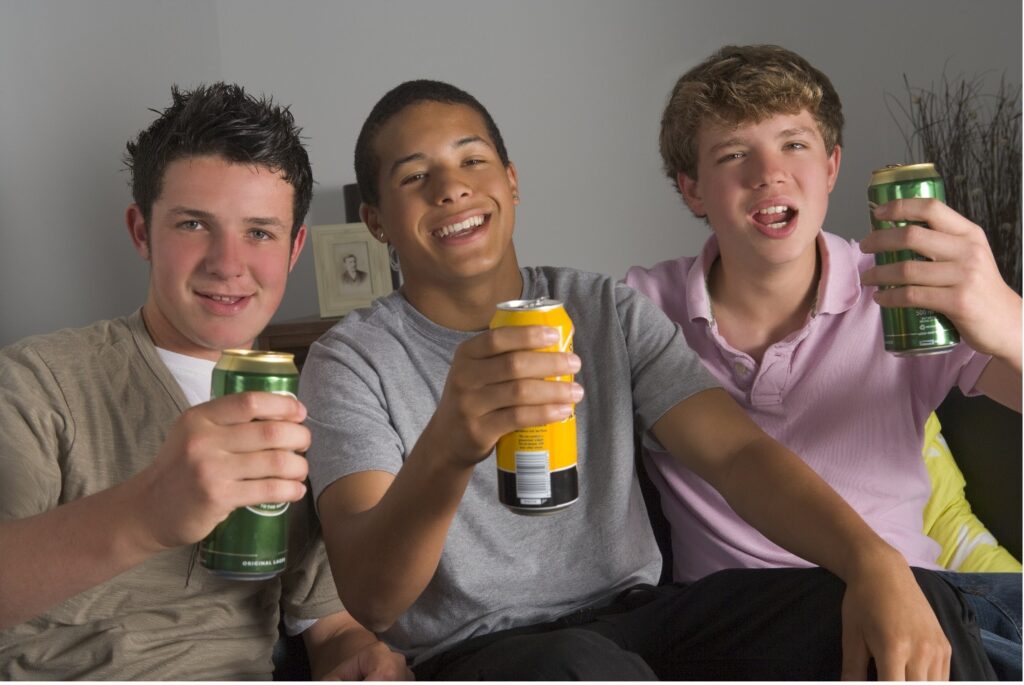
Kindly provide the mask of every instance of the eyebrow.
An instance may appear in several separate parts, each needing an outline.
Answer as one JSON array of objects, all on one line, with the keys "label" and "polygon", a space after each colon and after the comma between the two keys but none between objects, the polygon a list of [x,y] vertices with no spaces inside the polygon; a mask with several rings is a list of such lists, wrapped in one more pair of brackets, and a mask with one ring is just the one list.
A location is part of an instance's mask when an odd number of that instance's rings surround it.
[{"label": "eyebrow", "polygon": [[[421,161],[426,159],[426,155],[421,152],[417,152],[398,159],[392,164],[389,172],[389,176],[393,176],[399,167],[405,164],[415,161]],[[457,139],[451,146],[454,150],[476,142],[484,143],[491,147],[486,140],[480,136],[476,135],[470,135]]]},{"label": "eyebrow", "polygon": [[[171,215],[185,216],[210,222],[214,222],[216,219],[215,215],[209,212],[185,206],[174,206],[169,211]],[[273,226],[282,227],[283,223],[278,219],[274,217],[267,217],[253,216],[242,219],[244,223],[262,226]]]}]

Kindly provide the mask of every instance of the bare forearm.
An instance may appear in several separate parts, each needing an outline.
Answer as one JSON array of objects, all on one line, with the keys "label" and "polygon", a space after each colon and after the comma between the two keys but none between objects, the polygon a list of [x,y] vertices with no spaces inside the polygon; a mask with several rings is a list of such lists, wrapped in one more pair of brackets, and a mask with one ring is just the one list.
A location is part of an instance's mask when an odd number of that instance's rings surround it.
[{"label": "bare forearm", "polygon": [[147,541],[130,514],[132,505],[131,485],[125,483],[97,494],[71,502],[39,515],[0,524],[0,547],[3,551],[2,572],[3,581],[0,585],[0,630],[29,620],[62,601],[102,583],[148,559],[160,550],[159,546]]},{"label": "bare forearm", "polygon": [[[342,524],[335,526],[325,525],[329,555],[339,593],[345,605],[361,623],[377,633],[386,630],[419,596],[433,577],[443,549],[448,530],[472,473],[472,468],[452,469],[442,465],[428,440],[421,440],[375,506],[363,512],[347,516]],[[321,516],[325,506],[321,502]]]},{"label": "bare forearm", "polygon": [[832,571],[846,581],[878,557],[890,559],[894,552],[833,489],[808,466],[769,437],[750,443],[736,454],[729,467],[714,484],[737,513],[772,541],[799,556]]}]

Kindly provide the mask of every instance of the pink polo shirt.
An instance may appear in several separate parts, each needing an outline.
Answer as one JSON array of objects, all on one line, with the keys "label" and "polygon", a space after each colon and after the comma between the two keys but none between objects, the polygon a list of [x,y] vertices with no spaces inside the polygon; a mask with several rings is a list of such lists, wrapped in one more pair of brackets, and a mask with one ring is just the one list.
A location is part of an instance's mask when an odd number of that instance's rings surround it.
[{"label": "pink polo shirt", "polygon": [[[682,328],[687,341],[718,381],[766,432],[800,456],[826,481],[890,544],[901,551],[911,565],[935,569],[940,546],[923,533],[923,509],[930,495],[930,482],[922,456],[925,421],[954,385],[970,393],[989,359],[962,344],[947,354],[899,358],[883,350],[880,310],[859,280],[859,273],[873,265],[873,256],[862,253],[856,243],[822,231],[817,240],[823,263],[816,308],[803,328],[767,349],[760,365],[721,338],[711,312],[705,276],[719,253],[716,237],[710,237],[699,257],[664,261],[649,269],[631,268],[625,282],[651,298]],[[675,580],[692,581],[723,568],[808,566],[812,564],[773,544],[737,516],[714,489],[667,454],[651,451],[644,455],[648,470],[661,495],[663,511],[671,524]]]}]

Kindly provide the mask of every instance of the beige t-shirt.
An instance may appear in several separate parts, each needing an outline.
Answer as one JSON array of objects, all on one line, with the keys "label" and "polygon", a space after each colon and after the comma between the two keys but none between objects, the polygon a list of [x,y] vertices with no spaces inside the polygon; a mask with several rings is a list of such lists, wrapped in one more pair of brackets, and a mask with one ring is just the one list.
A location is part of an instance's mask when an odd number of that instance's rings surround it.
[{"label": "beige t-shirt", "polygon": [[[0,633],[0,678],[41,680],[62,679],[229,680],[270,678],[280,608],[295,618],[316,618],[342,610],[308,500],[293,508],[289,570],[275,579],[253,582],[222,580],[197,566],[185,584],[191,546],[169,550],[102,584],[66,600],[42,615]],[[137,473],[151,462],[175,418],[190,405],[158,356],[138,312],[131,316],[24,340],[0,351],[0,520],[24,518],[110,487]]]}]

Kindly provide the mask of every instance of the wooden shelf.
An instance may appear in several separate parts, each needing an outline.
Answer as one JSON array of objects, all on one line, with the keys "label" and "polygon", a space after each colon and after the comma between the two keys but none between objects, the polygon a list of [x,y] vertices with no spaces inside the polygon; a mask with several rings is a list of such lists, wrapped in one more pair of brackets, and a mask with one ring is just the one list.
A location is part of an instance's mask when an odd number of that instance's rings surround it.
[{"label": "wooden shelf", "polygon": [[309,316],[293,320],[270,324],[261,333],[256,340],[255,345],[257,349],[292,353],[295,357],[296,366],[301,369],[308,353],[309,346],[340,320],[340,317],[324,318],[317,316]]}]

